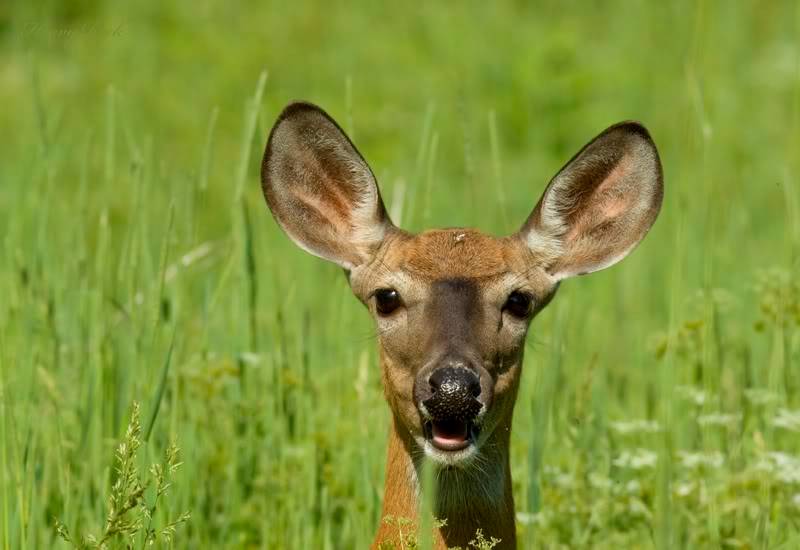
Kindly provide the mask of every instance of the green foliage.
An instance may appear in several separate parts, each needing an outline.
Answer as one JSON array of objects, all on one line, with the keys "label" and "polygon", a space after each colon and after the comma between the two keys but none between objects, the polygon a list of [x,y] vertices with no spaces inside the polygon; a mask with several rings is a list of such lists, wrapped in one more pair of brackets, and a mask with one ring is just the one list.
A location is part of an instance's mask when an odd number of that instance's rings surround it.
[{"label": "green foliage", "polygon": [[[711,293],[696,295],[691,320],[676,322],[678,328],[667,337],[659,336],[653,352],[658,361],[668,361],[691,376],[687,384],[674,386],[674,407],[669,425],[653,419],[627,419],[607,422],[590,449],[572,440],[570,457],[561,465],[547,465],[541,475],[543,494],[541,510],[534,514],[521,513],[517,520],[535,535],[536,544],[549,548],[612,548],[649,546],[657,519],[660,468],[669,467],[667,485],[671,519],[678,527],[680,545],[690,548],[751,548],[795,535],[800,523],[800,457],[797,453],[796,434],[800,433],[800,411],[774,405],[787,401],[787,386],[776,384],[780,391],[747,385],[747,377],[736,381],[735,372],[749,369],[748,358],[757,354],[755,333],[747,334],[746,314],[719,304],[730,303],[730,294],[718,289]],[[775,300],[775,288],[759,283],[751,317],[763,314],[763,303],[787,303]],[[703,379],[711,368],[719,368],[726,383],[707,389]],[[786,532],[782,536],[768,530],[768,526],[786,526]],[[744,353],[721,355],[718,351],[737,349]],[[797,347],[791,346],[792,362],[796,361]],[[716,346],[717,356],[709,353],[707,348]]]},{"label": "green foliage", "polygon": [[[171,480],[181,465],[178,447],[172,444],[167,448],[162,462],[152,464],[149,471],[151,477],[144,480],[137,466],[137,457],[141,444],[140,409],[138,403],[134,402],[130,421],[123,440],[118,446],[116,452],[116,480],[112,486],[105,526],[100,537],[91,534],[72,536],[64,523],[57,520],[55,527],[59,536],[78,550],[85,549],[134,548],[134,541],[140,539],[142,549],[158,543],[167,544],[171,543],[178,527],[189,520],[190,512],[184,512],[158,529],[152,522],[160,500],[172,485]],[[152,498],[149,502],[145,495],[152,481],[154,488]]]},{"label": "green foliage", "polygon": [[[396,543],[390,540],[380,541],[377,546],[378,550],[420,550],[421,547],[418,539],[413,520],[403,517],[396,517],[392,515],[382,517],[382,521],[388,525],[393,526],[396,530]],[[474,538],[468,544],[467,549],[458,546],[447,548],[450,550],[491,550],[502,541],[494,537],[485,538],[482,528],[478,528]],[[433,523],[433,529],[439,529],[447,524],[447,519],[435,519]]]},{"label": "green foliage", "polygon": [[[159,545],[187,548],[367,548],[379,523],[389,418],[380,383],[373,325],[349,291],[340,270],[297,250],[267,214],[259,184],[260,155],[276,113],[291,99],[304,98],[322,105],[343,125],[373,167],[394,220],[413,232],[429,226],[474,226],[497,235],[514,232],[530,212],[550,177],[590,138],[617,120],[641,119],[661,151],[665,177],[664,209],[645,242],[617,267],[563,283],[554,302],[533,322],[510,441],[520,548],[790,548],[798,546],[800,387],[798,372],[800,97],[798,10],[795,2],[524,2],[392,4],[361,2],[346,9],[316,2],[6,2],[0,3],[0,166],[0,549],[8,550],[89,544],[88,532],[111,544],[140,544],[155,536]],[[130,402],[141,402],[145,437],[112,460]],[[181,483],[169,486],[173,458],[162,458],[172,440],[182,445]],[[167,544],[176,510],[192,510],[192,522]],[[69,544],[52,529],[53,517],[62,520]]]},{"label": "green foliage", "polygon": [[382,521],[396,529],[396,542],[389,540],[380,541],[378,545],[378,550],[418,550],[419,548],[413,520],[405,517],[396,517],[392,515],[382,517]]}]

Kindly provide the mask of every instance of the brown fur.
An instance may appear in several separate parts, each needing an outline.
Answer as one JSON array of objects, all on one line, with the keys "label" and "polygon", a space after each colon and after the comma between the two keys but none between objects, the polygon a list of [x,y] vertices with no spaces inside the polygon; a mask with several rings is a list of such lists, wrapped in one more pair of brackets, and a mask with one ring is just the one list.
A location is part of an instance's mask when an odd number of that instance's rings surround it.
[{"label": "brown fur", "polygon": [[[612,126],[589,143],[554,177],[519,233],[506,237],[493,237],[472,229],[457,228],[433,230],[413,235],[391,225],[373,174],[357,150],[332,119],[320,109],[304,102],[287,106],[271,132],[261,171],[264,196],[278,223],[300,247],[345,267],[353,293],[367,306],[376,319],[384,392],[393,417],[388,447],[383,515],[417,520],[420,467],[426,459],[436,465],[435,516],[448,522],[435,533],[436,547],[467,546],[478,528],[502,541],[499,548],[515,548],[514,508],[508,450],[514,404],[518,390],[525,339],[531,319],[549,302],[563,278],[601,269],[619,261],[644,237],[658,214],[663,196],[661,166],[652,140],[643,126],[630,122]],[[428,377],[443,364],[460,364],[479,378],[481,411],[475,418],[478,437],[462,454],[438,450],[425,438],[423,401],[432,394]],[[403,305],[389,315],[377,313],[374,295],[378,289],[396,289]],[[504,304],[513,291],[533,297],[532,311],[525,319],[506,312]],[[374,544],[392,541],[398,548],[397,527],[381,523]]]}]

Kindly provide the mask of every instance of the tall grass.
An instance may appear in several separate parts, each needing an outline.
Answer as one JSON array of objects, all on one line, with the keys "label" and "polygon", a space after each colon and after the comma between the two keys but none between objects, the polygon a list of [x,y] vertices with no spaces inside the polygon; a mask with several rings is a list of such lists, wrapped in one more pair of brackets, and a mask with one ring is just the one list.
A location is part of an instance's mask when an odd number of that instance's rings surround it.
[{"label": "tall grass", "polygon": [[183,548],[366,548],[379,522],[388,414],[382,395],[373,326],[349,292],[340,271],[293,248],[266,212],[258,183],[259,159],[270,125],[285,102],[300,97],[320,103],[345,126],[374,169],[389,207],[407,229],[468,224],[501,235],[523,222],[549,178],[586,140],[617,120],[636,118],[648,125],[662,154],[667,189],[663,212],[645,243],[618,267],[564,284],[553,304],[533,323],[510,448],[521,542],[533,548],[794,548],[800,541],[800,396],[798,392],[798,170],[800,166],[800,11],[794,2],[751,4],[723,2],[499,3],[386,8],[364,2],[350,9],[310,3],[51,3],[5,3],[0,13],[0,306],[0,545],[4,548],[58,548],[55,517],[72,533],[102,532],[115,459],[133,401],[142,402],[141,466],[159,461],[173,440],[181,447],[183,465],[153,522],[164,526],[183,509],[193,514],[170,544]]}]

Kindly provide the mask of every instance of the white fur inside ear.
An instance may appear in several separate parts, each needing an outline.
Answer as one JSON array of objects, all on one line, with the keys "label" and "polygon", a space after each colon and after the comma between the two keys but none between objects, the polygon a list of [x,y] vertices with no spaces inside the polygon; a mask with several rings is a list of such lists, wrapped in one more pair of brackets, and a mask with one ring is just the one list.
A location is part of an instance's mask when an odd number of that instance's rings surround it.
[{"label": "white fur inside ear", "polygon": [[567,207],[557,190],[558,182],[555,180],[542,199],[539,222],[536,227],[529,230],[526,236],[526,241],[530,249],[534,251],[547,263],[554,261],[564,253],[564,244],[563,239],[568,229],[563,213]]},{"label": "white fur inside ear", "polygon": [[537,256],[541,256],[546,263],[549,263],[560,257],[563,251],[563,245],[558,231],[549,229],[537,230],[530,230],[526,236],[526,242],[529,248],[536,252]]},{"label": "white fur inside ear", "polygon": [[607,257],[603,262],[594,263],[589,266],[582,266],[582,269],[559,269],[554,271],[550,274],[553,280],[557,282],[570,277],[589,274],[609,267],[617,263],[626,257],[637,245],[638,240],[626,249],[617,255]]}]

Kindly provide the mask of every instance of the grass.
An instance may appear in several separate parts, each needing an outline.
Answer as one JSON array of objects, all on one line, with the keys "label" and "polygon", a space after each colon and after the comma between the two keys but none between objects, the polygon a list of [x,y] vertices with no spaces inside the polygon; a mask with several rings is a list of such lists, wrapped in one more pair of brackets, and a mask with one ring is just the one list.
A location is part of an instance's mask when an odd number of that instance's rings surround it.
[{"label": "grass", "polygon": [[501,235],[521,225],[549,178],[586,140],[617,120],[639,118],[651,130],[664,162],[666,194],[662,215],[641,247],[618,267],[564,284],[555,302],[533,322],[511,448],[520,540],[530,548],[794,548],[800,541],[800,395],[798,391],[798,177],[800,170],[800,11],[794,1],[753,4],[723,2],[497,3],[385,8],[365,2],[352,8],[309,3],[10,2],[0,11],[0,297],[0,548],[68,548],[54,529],[58,518],[71,533],[103,533],[116,460],[134,402],[140,402],[143,430],[138,467],[159,462],[173,441],[180,445],[182,465],[153,522],[164,526],[186,509],[192,517],[166,546],[185,548],[365,548],[371,541],[379,518],[388,412],[382,398],[372,327],[337,269],[300,252],[281,234],[264,207],[258,184],[259,157],[273,119],[288,100],[303,97],[324,106],[347,129],[375,170],[388,206],[406,229],[467,224]]},{"label": "grass", "polygon": [[93,548],[104,549],[116,542],[128,548],[152,546],[160,542],[169,544],[180,526],[190,519],[190,513],[184,512],[165,525],[157,528],[153,523],[153,517],[158,509],[159,501],[164,501],[172,484],[171,480],[182,464],[179,460],[179,449],[173,443],[168,446],[162,461],[152,464],[149,470],[150,478],[143,478],[137,464],[142,435],[139,404],[134,401],[130,421],[124,437],[118,446],[116,452],[115,480],[111,488],[105,525],[101,535],[70,534],[68,527],[57,519],[54,525],[60,538],[77,550]]}]

